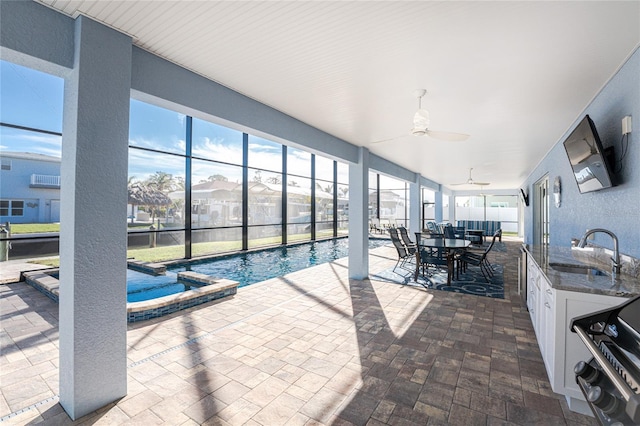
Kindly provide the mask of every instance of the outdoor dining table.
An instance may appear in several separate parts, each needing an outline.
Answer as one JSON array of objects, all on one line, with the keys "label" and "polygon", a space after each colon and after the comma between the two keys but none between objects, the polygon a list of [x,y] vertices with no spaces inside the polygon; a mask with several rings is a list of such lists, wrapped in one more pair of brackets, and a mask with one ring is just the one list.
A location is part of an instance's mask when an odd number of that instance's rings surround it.
[{"label": "outdoor dining table", "polygon": [[[447,285],[449,285],[453,274],[454,261],[453,256],[453,251],[461,249],[466,249],[471,243],[471,241],[463,239],[430,238],[420,239],[419,246],[421,247],[436,248],[444,248],[448,250],[447,261],[447,268],[448,272],[447,279]],[[420,250],[416,250],[416,268],[414,276],[414,281],[417,281],[421,261],[420,254]]]},{"label": "outdoor dining table", "polygon": [[468,229],[466,230],[466,234],[465,236],[473,243],[477,243],[481,245],[484,241],[484,237],[485,235],[484,230],[480,229]]}]

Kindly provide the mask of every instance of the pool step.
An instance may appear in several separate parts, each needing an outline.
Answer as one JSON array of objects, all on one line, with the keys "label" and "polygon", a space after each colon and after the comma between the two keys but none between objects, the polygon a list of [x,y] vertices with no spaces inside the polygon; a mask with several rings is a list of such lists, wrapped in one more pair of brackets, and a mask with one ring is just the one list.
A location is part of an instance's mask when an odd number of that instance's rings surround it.
[{"label": "pool step", "polygon": [[228,297],[237,293],[238,282],[226,279],[211,277],[207,275],[189,271],[178,273],[178,281],[195,285],[191,289],[181,293],[173,294],[146,301],[134,302],[127,303],[127,318],[128,322],[135,322],[155,318],[195,306]]},{"label": "pool step", "polygon": [[49,274],[59,272],[59,269],[49,269],[42,271],[31,271],[22,273],[25,282],[58,303],[59,297],[59,280]]},{"label": "pool step", "polygon": [[[188,271],[178,273],[178,281],[194,285],[190,290],[145,301],[127,303],[127,322],[135,322],[158,317],[205,303],[231,296],[237,293],[238,282],[226,279],[211,277],[207,275]],[[56,302],[59,302],[59,280],[49,274],[59,271],[51,269],[44,271],[23,272],[25,282],[30,285]]]},{"label": "pool step", "polygon": [[166,265],[158,263],[149,262],[137,260],[127,260],[127,268],[140,272],[153,275],[166,275]]},{"label": "pool step", "polygon": [[204,274],[191,271],[185,271],[183,272],[178,272],[177,276],[178,281],[192,284],[201,285],[209,285],[214,284],[223,280],[223,279],[211,276]]}]

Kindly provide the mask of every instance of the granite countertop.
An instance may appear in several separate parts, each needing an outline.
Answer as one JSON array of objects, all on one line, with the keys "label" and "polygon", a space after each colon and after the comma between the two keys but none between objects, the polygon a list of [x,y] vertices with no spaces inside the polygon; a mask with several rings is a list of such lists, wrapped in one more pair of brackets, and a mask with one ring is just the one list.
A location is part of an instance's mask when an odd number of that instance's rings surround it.
[{"label": "granite countertop", "polygon": [[[546,276],[553,289],[625,297],[640,295],[640,281],[637,277],[621,273],[615,281],[611,275],[611,268],[605,268],[588,263],[578,257],[580,257],[579,249],[568,247],[548,247],[544,251],[542,246],[524,244],[525,249]],[[590,269],[585,269],[583,273],[567,272],[561,272],[555,269],[562,269],[562,265],[573,265],[584,267],[593,267],[605,272],[604,274]]]}]

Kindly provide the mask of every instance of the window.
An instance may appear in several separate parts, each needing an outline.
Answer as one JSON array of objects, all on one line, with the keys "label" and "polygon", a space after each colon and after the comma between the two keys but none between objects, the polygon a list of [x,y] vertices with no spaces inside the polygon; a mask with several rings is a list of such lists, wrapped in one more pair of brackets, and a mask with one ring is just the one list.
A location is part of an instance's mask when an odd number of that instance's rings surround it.
[{"label": "window", "polygon": [[209,159],[231,164],[242,165],[243,149],[243,136],[242,132],[234,130],[198,119],[194,117],[192,128],[192,156],[198,158]]},{"label": "window", "polygon": [[[0,169],[2,173],[2,188],[0,192],[4,197],[0,202],[0,214],[3,222],[8,221],[14,224],[30,224],[26,231],[12,238],[20,238],[25,250],[13,250],[8,253],[9,259],[20,256],[22,251],[27,252],[31,257],[58,256],[57,236],[51,237],[51,243],[44,244],[37,238],[43,238],[39,234],[42,229],[58,230],[57,225],[52,224],[60,221],[59,185],[48,185],[59,180],[62,137],[64,79],[6,61],[0,59],[0,139],[2,146],[0,150]],[[47,188],[46,193],[38,191],[38,187]],[[41,185],[41,178],[47,183]]]},{"label": "window", "polygon": [[10,212],[11,210],[11,216],[23,216],[24,212],[24,201],[20,200],[13,200],[11,203],[11,207]]},{"label": "window", "polygon": [[404,181],[386,176],[380,175],[378,192],[379,216],[381,224],[388,226],[403,226],[408,227],[408,211],[409,207],[408,190],[408,186]]},{"label": "window", "polygon": [[375,219],[379,218],[378,209],[378,195],[379,191],[378,184],[378,175],[375,173],[370,171],[368,175],[368,217],[371,219]]},{"label": "window", "polygon": [[312,217],[311,204],[311,179],[295,176],[288,176],[287,187],[287,235],[289,241],[309,240],[311,237],[311,221]]},{"label": "window", "polygon": [[337,162],[337,180],[338,192],[337,215],[337,226],[338,224],[337,232],[341,235],[348,235],[348,218],[349,176],[349,167],[346,163]]},{"label": "window", "polygon": [[[53,132],[62,132],[62,123],[64,80],[61,78],[5,61],[0,61],[0,87],[2,87],[2,95],[0,99],[0,122]],[[26,142],[38,145],[38,140],[27,140]],[[9,150],[21,151],[10,146]],[[48,152],[41,152],[45,154],[51,154]],[[3,145],[7,145],[3,139]]]},{"label": "window", "polygon": [[247,172],[248,180],[248,221],[247,225],[248,247],[251,248],[282,243],[282,186],[284,181],[282,171],[282,156],[283,148],[281,144],[250,135],[248,139],[248,168]]},{"label": "window", "polygon": [[130,103],[129,145],[132,146],[183,155],[186,153],[185,130],[185,115],[166,109],[132,99]]},{"label": "window", "polygon": [[[329,181],[333,182],[334,165],[334,161],[325,157],[319,155],[315,155],[315,175],[316,179],[320,180]],[[291,169],[288,170],[291,171]]]},{"label": "window", "polygon": [[464,220],[478,220],[482,221],[486,220],[485,203],[485,196],[455,196],[455,221]]},{"label": "window", "polygon": [[254,136],[249,135],[248,167],[277,172],[282,172],[282,145],[277,143],[273,142]]},{"label": "window", "polygon": [[170,154],[130,148],[129,153],[129,182],[128,186],[129,198],[128,214],[132,224],[148,227],[152,224],[163,229],[180,227],[184,225],[185,211],[184,199],[185,163],[184,157]]},{"label": "window", "polygon": [[484,195],[480,196],[455,196],[455,216],[456,220],[477,220],[500,221],[503,232],[514,233],[518,233],[518,197],[509,195],[500,196],[498,195]]},{"label": "window", "polygon": [[212,227],[221,227],[240,226],[242,222],[242,184],[243,180],[241,167],[211,161],[197,160],[193,159],[192,164],[192,224],[193,228]]},{"label": "window", "polygon": [[292,175],[306,177],[311,177],[311,154],[307,152],[295,148],[287,147],[287,174]]},{"label": "window", "polygon": [[450,221],[449,203],[450,205],[449,196],[444,194],[443,194],[442,197],[442,220],[446,222]]},{"label": "window", "polygon": [[18,217],[22,217],[24,214],[24,200],[0,200],[0,216]]},{"label": "window", "polygon": [[426,223],[430,221],[435,221],[436,217],[435,200],[435,192],[428,188],[423,187],[422,190],[422,208],[423,224],[422,229],[428,229]]},{"label": "window", "polygon": [[[130,256],[137,256],[136,250],[155,251],[165,259],[200,256],[282,244],[296,241],[330,237],[348,232],[348,165],[298,149],[189,116],[131,99],[129,150],[128,220]],[[337,165],[338,180],[334,180],[334,169]]]}]

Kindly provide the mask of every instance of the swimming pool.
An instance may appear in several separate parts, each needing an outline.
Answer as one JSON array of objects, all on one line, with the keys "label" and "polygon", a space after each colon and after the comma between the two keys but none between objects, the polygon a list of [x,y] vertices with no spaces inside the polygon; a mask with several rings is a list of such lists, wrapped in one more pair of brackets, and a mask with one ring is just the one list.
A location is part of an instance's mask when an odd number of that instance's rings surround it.
[{"label": "swimming pool", "polygon": [[[165,275],[152,275],[127,269],[127,322],[133,322],[155,318],[235,294],[238,286],[245,286],[309,267],[348,256],[348,240],[345,238],[285,247],[281,247],[246,253],[237,254],[168,267]],[[59,297],[59,273],[57,269],[40,271],[25,272],[24,276],[27,283],[58,303]],[[388,244],[390,240],[380,239],[369,239],[369,248],[373,249]]]},{"label": "swimming pool", "polygon": [[[167,272],[177,273],[184,271],[192,271],[216,277],[222,277],[239,282],[239,287],[241,287],[290,273],[316,265],[332,261],[348,255],[348,238],[338,239],[263,250],[253,252],[238,254],[212,259],[192,262],[188,265],[172,266],[167,266]],[[369,249],[376,248],[391,242],[387,239],[369,239]]]}]

